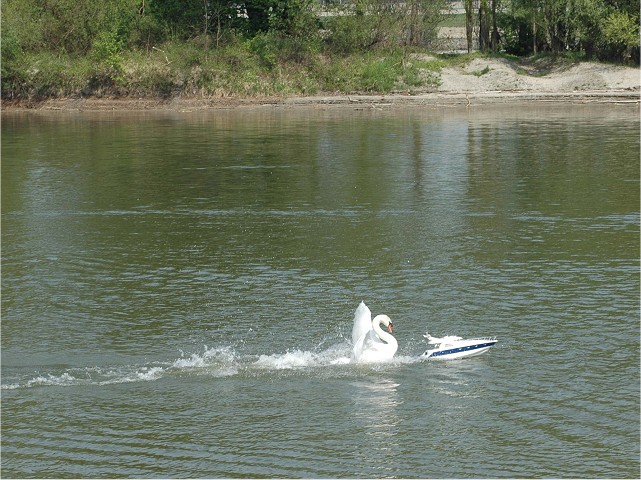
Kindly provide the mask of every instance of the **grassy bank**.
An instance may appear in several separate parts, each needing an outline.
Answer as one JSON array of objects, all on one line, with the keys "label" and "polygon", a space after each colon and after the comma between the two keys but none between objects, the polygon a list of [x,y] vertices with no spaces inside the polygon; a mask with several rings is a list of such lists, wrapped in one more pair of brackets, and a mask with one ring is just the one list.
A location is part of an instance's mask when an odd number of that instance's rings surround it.
[{"label": "grassy bank", "polygon": [[260,102],[269,97],[273,100],[300,97],[351,98],[359,93],[366,96],[397,94],[396,98],[426,98],[424,94],[449,94],[465,92],[475,97],[488,92],[522,92],[520,100],[550,96],[558,99],[565,95],[572,99],[582,91],[600,95],[609,93],[620,100],[625,92],[625,101],[638,101],[638,72],[635,68],[611,64],[596,64],[571,53],[562,56],[545,54],[524,58],[501,54],[436,54],[414,49],[353,53],[346,56],[331,56],[318,52],[293,60],[281,49],[276,53],[249,42],[207,50],[192,42],[170,42],[150,49],[124,52],[106,61],[99,61],[93,56],[75,57],[44,52],[24,56],[22,60],[23,88],[14,98],[3,94],[3,105],[29,108],[60,99],[83,99],[100,102],[116,100],[120,106],[136,108],[132,102],[144,101],[146,106],[181,99],[188,102],[206,100],[225,105]]},{"label": "grassy bank", "polygon": [[42,3],[36,0],[8,0],[3,8],[2,53],[2,96],[4,100],[36,100],[60,97],[144,97],[207,96],[229,97],[312,95],[322,92],[357,93],[383,93],[434,88],[438,79],[419,61],[410,61],[410,51],[435,39],[445,0],[396,4],[367,0],[329,7],[331,15],[321,15],[316,0],[250,0],[242,2],[186,0],[147,1],[129,0],[106,0],[102,2],[63,0]]},{"label": "grassy bank", "polygon": [[168,42],[148,50],[125,51],[105,56],[74,56],[62,53],[42,52],[26,54],[14,62],[12,77],[4,80],[3,99],[38,99],[62,97],[113,96],[137,97],[208,96],[227,97],[314,95],[322,92],[353,93],[425,92],[435,89],[439,85],[438,70],[448,63],[462,60],[443,57],[435,58],[416,54],[409,50],[397,50],[355,53],[343,56],[329,56],[319,52],[306,52],[304,56],[291,49],[272,50],[267,43],[255,39],[218,48],[205,49],[196,42]]},{"label": "grassy bank", "polygon": [[[440,84],[440,68],[469,60],[470,56],[454,57],[427,54],[425,50],[440,47],[439,28],[465,26],[466,15],[448,13],[446,0],[413,0],[405,2],[381,2],[377,0],[357,0],[346,2],[325,2],[322,11],[317,0],[244,0],[240,2],[189,0],[105,0],[99,3],[87,0],[5,0],[2,7],[1,87],[3,101],[37,101],[54,98],[139,98],[211,97],[226,98],[305,96],[324,94],[357,94],[422,93],[436,90]],[[528,23],[530,18],[508,1],[499,14],[491,9],[470,19],[478,30],[479,48],[528,56],[537,52],[624,61],[638,60],[638,8],[614,7],[603,0],[594,0],[597,21],[582,19],[591,26],[588,44],[583,36],[584,28],[542,24],[533,29]],[[489,24],[502,31],[499,43],[489,41]]]}]

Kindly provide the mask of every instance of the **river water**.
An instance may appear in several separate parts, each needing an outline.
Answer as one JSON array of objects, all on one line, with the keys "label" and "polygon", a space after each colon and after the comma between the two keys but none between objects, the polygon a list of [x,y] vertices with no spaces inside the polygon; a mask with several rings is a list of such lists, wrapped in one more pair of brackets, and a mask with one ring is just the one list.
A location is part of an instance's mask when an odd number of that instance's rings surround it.
[{"label": "river water", "polygon": [[[102,113],[74,112],[2,113],[2,476],[18,477],[639,477],[639,110],[633,106],[561,106],[470,109],[299,108],[290,110],[271,107],[208,112]],[[390,315],[400,347],[393,361],[374,365],[349,364],[352,313],[363,299],[375,314]],[[452,362],[420,361],[424,334],[499,337],[499,344],[482,356]]]}]

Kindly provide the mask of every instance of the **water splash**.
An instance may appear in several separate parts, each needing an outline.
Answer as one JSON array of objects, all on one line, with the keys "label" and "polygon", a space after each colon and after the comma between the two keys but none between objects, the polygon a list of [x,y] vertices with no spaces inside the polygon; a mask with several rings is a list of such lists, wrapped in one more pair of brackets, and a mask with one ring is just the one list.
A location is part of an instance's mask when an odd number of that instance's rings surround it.
[{"label": "water splash", "polygon": [[351,360],[350,358],[351,350],[350,344],[345,343],[340,343],[319,352],[306,351],[297,349],[283,353],[278,353],[266,355],[260,355],[256,361],[251,364],[252,368],[271,370],[276,370],[299,369],[350,364]]},{"label": "water splash", "polygon": [[83,386],[90,385],[101,386],[125,383],[156,381],[163,378],[193,375],[200,375],[218,378],[241,375],[255,376],[285,371],[309,371],[312,375],[320,368],[344,368],[348,366],[361,370],[396,366],[421,361],[416,356],[408,357],[398,356],[383,365],[372,364],[367,366],[353,364],[350,357],[351,349],[349,343],[341,343],[317,352],[297,349],[281,353],[253,355],[241,355],[231,346],[213,347],[204,346],[202,350],[194,352],[182,352],[179,357],[171,361],[155,362],[139,365],[75,367],[57,372],[42,373],[38,372],[13,378],[3,378],[8,383],[3,383],[0,388],[6,390],[51,386],[60,387]]}]

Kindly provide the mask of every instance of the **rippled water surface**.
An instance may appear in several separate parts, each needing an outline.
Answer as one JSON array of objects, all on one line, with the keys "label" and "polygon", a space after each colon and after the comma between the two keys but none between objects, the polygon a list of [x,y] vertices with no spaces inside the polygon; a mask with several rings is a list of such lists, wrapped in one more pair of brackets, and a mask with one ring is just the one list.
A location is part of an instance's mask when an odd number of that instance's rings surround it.
[{"label": "rippled water surface", "polygon": [[[470,109],[242,109],[235,111],[155,113],[2,113],[2,476],[17,477],[639,477],[639,109],[608,105]],[[394,361],[375,366],[349,363],[352,314],[361,300],[392,319],[400,348]],[[420,361],[424,332],[435,335],[498,336],[499,344],[483,356],[452,362]]]}]

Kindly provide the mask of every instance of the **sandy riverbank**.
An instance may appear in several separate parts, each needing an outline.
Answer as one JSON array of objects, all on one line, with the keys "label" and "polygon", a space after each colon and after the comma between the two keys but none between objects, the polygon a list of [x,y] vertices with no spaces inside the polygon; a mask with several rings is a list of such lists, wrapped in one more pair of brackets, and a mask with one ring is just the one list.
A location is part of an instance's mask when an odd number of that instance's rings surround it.
[{"label": "sandy riverbank", "polygon": [[377,107],[406,105],[443,106],[474,106],[479,105],[545,102],[594,103],[623,103],[640,105],[641,81],[639,68],[588,62],[570,64],[546,59],[516,62],[504,59],[482,59],[476,58],[466,65],[441,69],[440,86],[409,94],[401,92],[385,95],[338,95],[330,94],[301,97],[256,97],[248,98],[226,97],[175,97],[164,99],[146,98],[59,98],[40,101],[2,102],[3,109],[84,110],[191,110],[235,107],[318,105],[370,106]]}]

